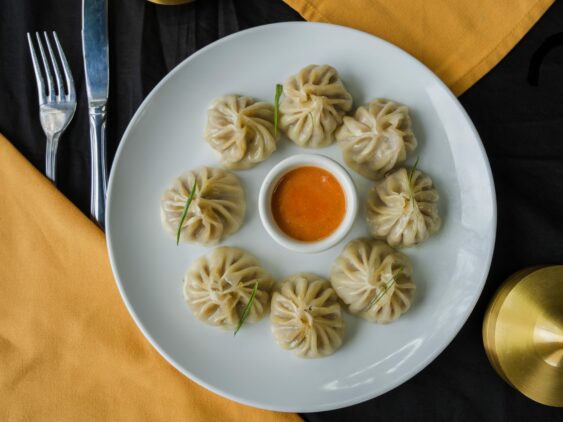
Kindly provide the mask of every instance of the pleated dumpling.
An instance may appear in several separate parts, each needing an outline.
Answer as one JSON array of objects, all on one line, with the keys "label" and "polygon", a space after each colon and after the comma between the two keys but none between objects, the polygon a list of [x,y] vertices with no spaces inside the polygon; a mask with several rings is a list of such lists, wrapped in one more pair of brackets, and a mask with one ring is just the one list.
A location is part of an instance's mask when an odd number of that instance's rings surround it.
[{"label": "pleated dumpling", "polygon": [[401,168],[389,174],[368,193],[367,209],[369,226],[372,234],[375,238],[386,239],[391,246],[398,247],[406,247],[421,243],[442,226],[438,208],[439,195],[430,178],[418,170],[408,172],[405,168]]},{"label": "pleated dumpling", "polygon": [[412,131],[412,124],[407,107],[385,99],[376,99],[366,105],[359,107],[356,111],[354,117],[344,116],[343,125],[336,131],[336,138],[343,153],[343,157],[347,164],[361,175],[374,180],[381,178],[384,174],[392,169],[399,163],[407,159],[407,154],[415,149],[417,145],[417,141]]},{"label": "pleated dumpling", "polygon": [[255,322],[259,320],[268,312],[270,299],[270,290],[274,282],[270,274],[263,269],[256,258],[243,250],[233,247],[219,247],[196,260],[189,268],[184,279],[184,298],[196,317],[209,324],[229,328],[235,327],[239,322],[243,312],[249,301],[256,282],[258,286],[246,322]]},{"label": "pleated dumpling", "polygon": [[300,357],[313,358],[326,356],[331,354],[341,346],[344,334],[344,322],[342,318],[341,306],[335,293],[328,281],[318,276],[308,273],[299,273],[288,278],[282,282],[277,291],[273,293],[271,307],[272,331],[276,341],[282,348],[288,349]]},{"label": "pleated dumpling", "polygon": [[342,122],[342,116],[352,108],[352,98],[333,67],[326,65],[309,65],[301,70],[298,74],[290,77],[283,85],[283,92],[284,96],[280,104],[280,126],[291,140],[302,147],[324,147],[334,142],[334,131]]},{"label": "pleated dumpling", "polygon": [[347,306],[350,312],[370,322],[387,323],[394,321],[410,308],[414,294],[415,286],[411,278],[412,272],[412,267],[408,257],[392,248],[382,241],[371,239],[356,239],[347,244],[343,251],[333,264],[331,272],[331,283],[336,293]]},{"label": "pleated dumpling", "polygon": [[161,221],[164,228],[175,237],[188,198],[195,182],[195,193],[182,224],[180,239],[185,242],[193,242],[205,245],[214,244],[238,230],[243,222],[246,206],[242,185],[236,176],[222,169],[205,167],[193,171],[187,171],[173,181],[172,185],[165,191],[161,199]]},{"label": "pleated dumpling", "polygon": [[270,103],[258,102],[254,99],[246,96],[228,95],[216,99],[208,109],[208,120],[204,135],[208,144],[218,153],[221,163],[225,168],[238,170],[250,168],[267,159],[276,149],[276,137],[274,133],[274,108]]}]

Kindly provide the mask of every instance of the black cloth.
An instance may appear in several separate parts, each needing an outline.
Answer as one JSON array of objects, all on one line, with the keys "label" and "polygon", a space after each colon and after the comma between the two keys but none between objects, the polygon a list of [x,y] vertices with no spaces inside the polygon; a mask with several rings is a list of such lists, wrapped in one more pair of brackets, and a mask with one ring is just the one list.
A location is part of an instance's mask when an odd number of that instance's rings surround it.
[{"label": "black cloth", "polygon": [[[381,421],[535,421],[563,420],[563,410],[540,405],[528,399],[507,385],[494,371],[487,361],[481,339],[481,326],[485,309],[497,287],[508,275],[528,265],[563,263],[563,48],[556,35],[563,30],[563,4],[556,3],[503,61],[460,98],[479,131],[491,162],[498,198],[498,233],[492,268],[482,296],[467,323],[446,350],[422,372],[391,392],[362,404],[335,411],[302,415],[308,421],[376,420]],[[108,157],[111,162],[120,139],[133,113],[157,82],[178,63],[198,49],[232,32],[267,23],[301,19],[299,15],[279,0],[199,0],[192,4],[174,7],[156,6],[143,0],[115,0],[109,2],[111,84],[109,110]],[[73,70],[79,102],[75,117],[61,140],[58,157],[58,177],[60,190],[87,214],[89,209],[89,134],[80,36],[81,2],[77,0],[0,0],[0,131],[40,170],[44,170],[44,136],[39,123],[36,89],[25,36],[27,31],[56,30]]]}]

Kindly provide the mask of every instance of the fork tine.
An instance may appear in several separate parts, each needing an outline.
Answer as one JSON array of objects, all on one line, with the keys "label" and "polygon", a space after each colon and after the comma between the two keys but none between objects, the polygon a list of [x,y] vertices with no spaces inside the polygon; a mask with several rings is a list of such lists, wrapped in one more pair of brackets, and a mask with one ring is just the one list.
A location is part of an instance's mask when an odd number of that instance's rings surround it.
[{"label": "fork tine", "polygon": [[36,36],[39,47],[45,73],[45,77],[47,81],[48,91],[47,95],[52,101],[54,98],[53,80],[52,76],[41,40],[39,33],[36,32]]},{"label": "fork tine", "polygon": [[47,32],[43,32],[47,49],[49,53],[51,63],[55,74],[55,78],[57,83],[57,99],[65,98],[65,90],[61,75],[58,64],[54,55],[52,47],[48,37]]},{"label": "fork tine", "polygon": [[33,44],[32,37],[28,31],[27,36],[28,42],[33,66],[36,79],[37,86],[39,99],[40,104],[45,101],[45,91],[44,82],[41,71],[39,63],[37,57]]},{"label": "fork tine", "polygon": [[60,59],[62,64],[63,70],[65,77],[68,91],[69,99],[75,99],[75,90],[73,78],[70,67],[68,63],[65,55],[62,48],[57,35],[55,31],[53,31],[53,35]]}]

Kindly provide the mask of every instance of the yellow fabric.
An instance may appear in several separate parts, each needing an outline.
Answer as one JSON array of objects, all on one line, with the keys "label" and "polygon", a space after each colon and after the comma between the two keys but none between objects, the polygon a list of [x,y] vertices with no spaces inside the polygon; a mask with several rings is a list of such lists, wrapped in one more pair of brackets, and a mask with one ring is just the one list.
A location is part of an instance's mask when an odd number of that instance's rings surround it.
[{"label": "yellow fabric", "polygon": [[427,65],[458,95],[462,93],[489,71],[508,53],[555,0],[283,0],[309,21],[326,22],[352,27],[373,34],[402,48]]},{"label": "yellow fabric", "polygon": [[110,269],[103,233],[77,209],[0,135],[0,421],[190,421],[248,421],[295,422],[301,419],[296,415],[264,411],[244,406],[222,398],[193,383],[175,370],[146,341],[128,314],[120,298]]}]

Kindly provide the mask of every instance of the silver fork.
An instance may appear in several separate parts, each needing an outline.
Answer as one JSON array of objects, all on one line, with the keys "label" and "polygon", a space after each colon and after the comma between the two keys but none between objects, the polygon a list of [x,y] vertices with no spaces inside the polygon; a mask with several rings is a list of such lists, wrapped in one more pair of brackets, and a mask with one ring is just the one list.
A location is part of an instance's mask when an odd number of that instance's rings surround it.
[{"label": "silver fork", "polygon": [[[42,32],[50,59],[51,66],[48,62],[40,35],[37,31],[35,34],[42,61],[45,78],[47,82],[47,91],[45,87],[44,80],[31,35],[27,33],[28,41],[38,89],[40,119],[41,125],[47,138],[46,151],[46,176],[55,183],[56,173],[56,156],[60,137],[72,119],[76,108],[76,94],[72,74],[56,33],[52,33],[66,82],[66,89],[61,74],[57,61],[46,32]],[[56,89],[51,70],[55,71]]]}]

